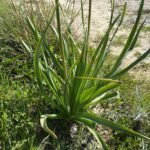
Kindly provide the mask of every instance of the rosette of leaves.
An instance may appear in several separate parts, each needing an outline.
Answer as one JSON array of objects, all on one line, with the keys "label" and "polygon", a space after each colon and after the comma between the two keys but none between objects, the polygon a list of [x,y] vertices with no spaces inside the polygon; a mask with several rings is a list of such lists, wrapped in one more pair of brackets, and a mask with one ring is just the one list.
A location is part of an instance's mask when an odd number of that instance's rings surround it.
[{"label": "rosette of leaves", "polygon": [[[36,77],[38,84],[41,89],[42,93],[48,98],[48,95],[45,89],[49,88],[54,98],[49,102],[58,110],[58,114],[48,114],[42,115],[40,120],[42,128],[51,135],[55,138],[57,138],[54,132],[49,129],[47,123],[47,119],[62,119],[76,122],[84,124],[94,136],[100,144],[101,143],[104,149],[109,149],[100,134],[95,130],[96,124],[104,125],[103,126],[123,132],[130,135],[140,137],[145,139],[150,140],[150,138],[147,137],[130,129],[112,121],[106,119],[93,113],[89,108],[97,104],[107,100],[118,96],[118,93],[113,90],[120,85],[119,77],[122,76],[136,65],[146,57],[150,52],[150,48],[146,51],[134,61],[125,68],[120,67],[122,63],[128,52],[133,50],[140,32],[145,22],[140,23],[141,16],[143,10],[144,0],[142,0],[139,9],[136,21],[132,28],[131,32],[120,54],[113,65],[110,71],[106,74],[102,76],[99,76],[103,66],[107,58],[113,40],[117,32],[123,21],[126,9],[126,2],[125,4],[122,13],[115,18],[113,17],[114,11],[114,0],[111,1],[112,7],[110,22],[107,30],[92,55],[89,52],[89,40],[90,28],[91,16],[92,0],[89,0],[89,7],[88,24],[85,28],[83,6],[83,1],[81,0],[81,13],[83,26],[83,30],[84,38],[82,47],[79,47],[76,41],[73,37],[71,29],[71,24],[68,23],[68,29],[65,33],[65,35],[62,33],[61,20],[60,14],[64,14],[61,6],[59,0],[55,0],[56,6],[44,32],[42,34],[38,32],[38,30],[32,21],[28,18],[27,20],[28,24],[31,29],[37,40],[37,44],[34,53],[34,68]],[[44,39],[47,32],[49,28],[56,36],[60,51],[60,56],[56,57],[52,48],[46,43]],[[57,30],[51,23],[56,13],[57,26]],[[117,27],[114,26],[117,24]],[[66,20],[65,16],[63,16]]]}]

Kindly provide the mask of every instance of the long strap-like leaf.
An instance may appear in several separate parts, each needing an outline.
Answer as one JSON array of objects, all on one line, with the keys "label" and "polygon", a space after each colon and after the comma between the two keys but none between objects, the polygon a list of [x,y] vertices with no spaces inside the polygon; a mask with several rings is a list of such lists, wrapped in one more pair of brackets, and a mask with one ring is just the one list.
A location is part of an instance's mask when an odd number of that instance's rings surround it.
[{"label": "long strap-like leaf", "polygon": [[116,77],[114,78],[121,76],[122,75],[131,69],[145,58],[149,55],[150,55],[150,49],[149,49],[137,59],[132,63],[130,65],[123,69],[115,75],[112,77]]},{"label": "long strap-like leaf", "polygon": [[86,90],[81,94],[80,98],[80,102],[81,102],[80,106],[83,107],[95,100],[95,98],[96,98],[105,93],[115,88],[121,84],[119,83],[108,83],[110,84],[106,84],[105,86],[97,88],[99,87],[97,86],[95,86],[91,88]]},{"label": "long strap-like leaf", "polygon": [[108,127],[112,129],[113,129],[126,133],[130,135],[135,136],[146,139],[146,140],[150,140],[150,138],[140,134],[140,133],[135,132],[135,131],[121,125],[117,123],[115,123],[106,119],[103,118],[91,113],[80,113],[82,114],[77,114],[78,117],[82,117],[90,120],[98,124],[103,125],[106,127]]},{"label": "long strap-like leaf", "polygon": [[65,80],[67,77],[67,71],[66,64],[65,55],[63,41],[62,33],[61,26],[60,17],[60,13],[59,6],[60,8],[59,4],[59,0],[55,0],[56,6],[56,11],[57,25],[59,38],[59,42],[61,51],[62,60],[63,62],[64,76]]},{"label": "long strap-like leaf", "polygon": [[87,127],[90,132],[91,132],[98,142],[100,144],[103,146],[104,150],[109,150],[109,149],[107,145],[104,141],[102,137],[100,136],[96,130],[89,127]]},{"label": "long strap-like leaf", "polygon": [[129,47],[130,47],[133,40],[133,38],[137,38],[135,37],[136,31],[137,29],[142,15],[144,3],[144,0],[142,0],[140,6],[138,13],[138,15],[135,23],[132,29],[128,39],[122,51],[113,67],[111,72],[109,76],[110,76],[116,73],[118,70],[121,64],[123,59],[126,55],[127,51],[128,53]]}]

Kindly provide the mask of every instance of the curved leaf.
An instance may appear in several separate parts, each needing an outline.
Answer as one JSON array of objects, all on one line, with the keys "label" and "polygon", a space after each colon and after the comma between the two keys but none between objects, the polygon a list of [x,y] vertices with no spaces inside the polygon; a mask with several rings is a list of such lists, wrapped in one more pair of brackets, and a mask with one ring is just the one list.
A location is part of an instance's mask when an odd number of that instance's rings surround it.
[{"label": "curved leaf", "polygon": [[40,121],[41,126],[44,130],[46,132],[52,136],[56,139],[57,139],[57,137],[54,132],[53,132],[48,128],[47,124],[47,120],[48,118],[51,119],[58,119],[62,118],[58,115],[56,114],[52,114],[50,115],[42,115]]},{"label": "curved leaf", "polygon": [[97,133],[97,131],[91,128],[87,127],[90,132],[91,132],[98,142],[100,144],[103,146],[104,150],[109,150],[108,146],[107,145],[104,141],[102,137]]},{"label": "curved leaf", "polygon": [[117,123],[115,123],[106,119],[103,118],[91,113],[81,113],[76,115],[78,115],[78,117],[79,117],[88,119],[98,124],[102,125],[106,127],[110,127],[109,128],[117,130],[133,136],[135,136],[146,139],[146,140],[150,140],[150,138],[140,134],[141,133],[138,133],[133,130],[123,126]]}]

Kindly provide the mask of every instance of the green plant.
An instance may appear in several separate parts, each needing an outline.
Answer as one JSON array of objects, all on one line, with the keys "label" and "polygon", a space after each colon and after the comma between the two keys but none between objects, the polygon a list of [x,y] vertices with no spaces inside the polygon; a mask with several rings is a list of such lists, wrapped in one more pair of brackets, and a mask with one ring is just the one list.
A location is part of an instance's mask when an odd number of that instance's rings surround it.
[{"label": "green plant", "polygon": [[1,115],[0,122],[0,147],[4,150],[8,150],[12,149],[14,150],[19,149],[24,150],[29,149],[33,149],[34,146],[38,146],[40,141],[45,137],[45,134],[38,131],[40,113],[46,110],[47,105],[43,105],[45,100],[40,103],[40,102],[42,98],[39,93],[34,82],[30,81],[29,83],[25,78],[21,79],[15,79],[10,76],[9,77],[7,72],[7,74],[3,73],[0,73],[0,105],[0,117]]},{"label": "green plant", "polygon": [[[70,122],[76,122],[84,124],[94,136],[99,143],[103,145],[104,149],[108,149],[108,147],[102,138],[95,129],[97,123],[98,124],[103,125],[110,128],[135,136],[150,140],[149,138],[128,128],[121,125],[108,120],[97,115],[92,113],[92,112],[89,108],[97,104],[114,98],[119,96],[117,92],[113,90],[122,83],[118,79],[142,60],[150,53],[150,49],[148,50],[137,59],[125,68],[121,68],[121,65],[127,53],[133,49],[135,45],[139,35],[140,31],[143,27],[145,20],[140,26],[139,24],[143,9],[144,0],[141,1],[141,3],[136,21],[121,53],[118,57],[114,64],[109,72],[102,76],[101,75],[101,71],[104,63],[110,50],[110,47],[115,36],[119,28],[122,23],[125,13],[126,7],[126,3],[124,6],[123,13],[118,15],[114,20],[113,16],[114,12],[114,0],[111,1],[112,5],[112,11],[110,21],[110,23],[106,32],[98,46],[95,50],[92,55],[88,53],[89,47],[89,38],[90,30],[91,12],[92,0],[89,0],[89,8],[88,25],[86,29],[85,25],[83,21],[84,37],[83,47],[81,49],[72,36],[71,28],[69,25],[67,34],[63,37],[61,25],[60,12],[62,9],[59,4],[59,0],[55,0],[56,6],[44,32],[41,34],[38,29],[32,22],[29,18],[27,20],[28,24],[34,35],[37,40],[36,48],[34,54],[34,68],[37,81],[42,92],[45,97],[50,99],[47,93],[47,87],[49,87],[50,91],[53,95],[53,97],[50,102],[58,111],[58,114],[50,114],[42,115],[40,121],[43,128],[46,132],[50,134],[55,138],[57,138],[54,132],[49,129],[47,123],[47,119],[62,119],[66,120]],[[48,45],[45,40],[45,36],[49,27],[49,25],[57,38],[60,50],[60,56],[57,58],[53,52],[53,48]],[[57,30],[50,24],[54,16],[56,11]],[[83,4],[82,0],[81,1],[81,10],[82,20],[84,20]],[[119,23],[112,36],[111,35],[112,30],[117,21]]]}]

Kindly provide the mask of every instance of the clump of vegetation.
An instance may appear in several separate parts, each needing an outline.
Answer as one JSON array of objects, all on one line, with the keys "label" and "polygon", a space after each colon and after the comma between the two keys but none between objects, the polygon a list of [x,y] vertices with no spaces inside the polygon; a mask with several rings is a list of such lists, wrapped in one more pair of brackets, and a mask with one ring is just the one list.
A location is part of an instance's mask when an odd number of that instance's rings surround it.
[{"label": "clump of vegetation", "polygon": [[[138,54],[138,59],[125,68],[121,68],[123,59],[129,51],[133,49],[137,40],[139,33],[143,26],[144,22],[139,26],[139,22],[144,1],[142,1],[139,11],[137,19],[133,27],[128,40],[123,42],[125,46],[122,52],[118,58],[111,56],[109,52],[112,45],[117,37],[115,36],[123,21],[126,5],[124,7],[123,13],[113,19],[114,5],[114,1],[112,1],[112,12],[109,26],[101,41],[96,49],[89,47],[89,40],[92,0],[89,1],[89,15],[87,29],[84,21],[83,0],[81,0],[81,12],[84,35],[83,43],[74,38],[71,26],[76,16],[77,15],[70,12],[71,4],[64,11],[58,0],[56,0],[56,4],[52,3],[49,5],[43,2],[39,2],[32,0],[28,3],[19,0],[15,2],[8,0],[1,0],[0,15],[0,71],[0,116],[0,148],[6,149],[67,149],[71,150],[78,149],[102,149],[101,144],[107,150],[110,145],[110,149],[145,149],[149,147],[148,141],[139,138],[128,136],[133,135],[147,139],[149,135],[149,109],[148,105],[150,96],[148,91],[149,87],[149,83],[136,83],[128,74],[123,75],[148,55],[150,50],[146,51],[143,55]],[[100,117],[92,112],[93,109],[97,111],[101,111]],[[96,125],[101,125],[112,128],[108,129]],[[144,136],[136,132],[141,132],[147,136]],[[68,18],[68,12],[73,16]],[[41,89],[37,89],[37,82]],[[43,116],[39,119],[41,114],[48,114]],[[91,136],[90,132],[94,135],[95,139]],[[49,129],[55,129],[55,133]],[[34,69],[32,62],[34,58]],[[128,125],[131,129],[124,127]],[[96,143],[95,138],[101,146]],[[54,136],[47,135],[47,132]],[[50,5],[55,9],[51,9]],[[106,132],[106,136],[102,134]],[[69,18],[72,21],[68,22]],[[75,2],[73,1],[73,8]],[[54,16],[56,12],[56,19]],[[34,71],[36,76],[35,80]]]},{"label": "clump of vegetation", "polygon": [[[51,17],[46,29],[43,34],[40,34],[37,28],[28,17],[28,22],[29,26],[33,33],[37,42],[36,48],[34,54],[34,69],[38,84],[41,89],[44,96],[48,99],[49,95],[47,89],[48,87],[53,95],[53,97],[50,102],[53,107],[59,112],[59,113],[42,115],[40,121],[42,126],[45,131],[51,135],[56,139],[57,138],[56,134],[49,129],[47,123],[47,119],[63,119],[69,122],[75,122],[84,124],[87,128],[94,136],[98,142],[102,145],[104,149],[108,149],[108,147],[101,136],[95,129],[97,124],[98,124],[132,135],[140,137],[145,139],[150,140],[149,138],[128,128],[99,116],[91,112],[90,107],[102,102],[110,100],[119,96],[118,92],[113,90],[122,83],[118,79],[142,60],[150,53],[150,48],[143,54],[128,66],[124,68],[120,68],[124,58],[129,51],[133,50],[139,35],[140,31],[143,27],[145,20],[140,26],[139,24],[143,9],[144,0],[141,1],[141,3],[136,21],[127,40],[121,53],[116,60],[110,71],[105,74],[106,75],[101,74],[101,70],[109,52],[111,44],[123,20],[126,8],[126,3],[124,6],[123,13],[118,15],[115,19],[113,18],[114,6],[114,1],[112,1],[112,11],[111,16],[110,23],[106,32],[92,56],[88,56],[89,44],[89,39],[92,1],[89,0],[89,8],[88,25],[86,29],[84,23],[83,24],[84,38],[83,47],[79,47],[72,35],[71,29],[69,26],[67,34],[63,36],[62,32],[60,14],[60,5],[59,0],[55,0],[56,6],[54,9],[53,14],[56,12],[57,28],[56,30],[51,24],[54,15]],[[60,56],[58,59],[53,52],[53,49],[49,47],[44,38],[49,27],[49,25],[57,38],[59,44],[60,50]],[[113,28],[118,20],[119,23],[112,37],[111,38],[110,34]],[[81,6],[82,18],[84,18],[83,8],[83,4],[81,0]]]}]

